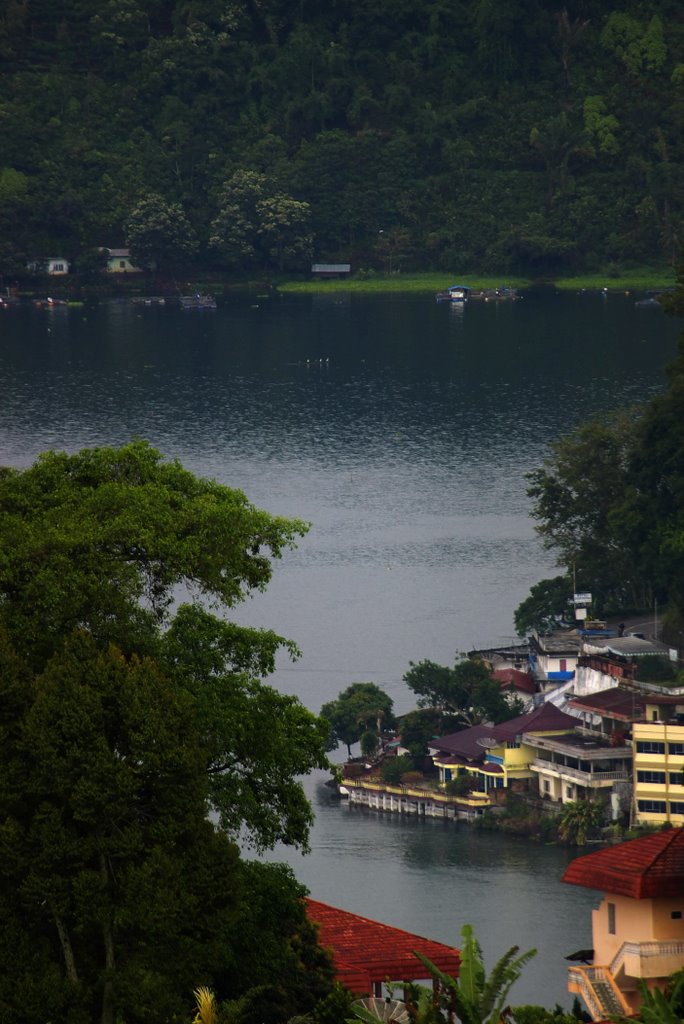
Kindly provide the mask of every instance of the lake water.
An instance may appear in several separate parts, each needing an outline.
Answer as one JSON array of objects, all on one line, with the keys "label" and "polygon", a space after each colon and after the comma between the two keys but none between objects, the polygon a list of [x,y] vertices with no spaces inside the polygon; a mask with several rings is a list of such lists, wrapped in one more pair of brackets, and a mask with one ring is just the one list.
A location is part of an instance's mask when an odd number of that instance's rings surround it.
[{"label": "lake water", "polygon": [[[0,319],[0,460],[25,467],[45,448],[73,449],[143,437],[193,471],[242,489],[256,505],[310,522],[310,532],[276,567],[272,585],[236,612],[240,621],[272,627],[299,643],[303,656],[295,664],[280,660],[272,683],[316,710],[354,680],[373,680],[389,692],[399,713],[414,703],[401,678],[411,662],[427,658],[449,665],[456,652],[512,640],[514,609],[537,579],[555,573],[551,557],[539,547],[528,512],[525,473],[541,464],[552,441],[596,412],[636,404],[662,388],[664,364],[674,355],[681,325],[656,310],[635,308],[633,295],[564,295],[539,290],[509,305],[470,302],[464,310],[436,304],[431,297],[289,297],[232,300],[210,314],[109,302],[94,308],[6,311]],[[514,943],[540,950],[515,990],[515,1002],[568,1003],[563,955],[590,944],[590,913],[597,895],[558,882],[571,853],[476,833],[467,826],[405,820],[332,804],[321,777],[306,780],[317,814],[309,857],[278,850],[316,898],[455,945],[462,923],[474,924],[489,963]]]}]

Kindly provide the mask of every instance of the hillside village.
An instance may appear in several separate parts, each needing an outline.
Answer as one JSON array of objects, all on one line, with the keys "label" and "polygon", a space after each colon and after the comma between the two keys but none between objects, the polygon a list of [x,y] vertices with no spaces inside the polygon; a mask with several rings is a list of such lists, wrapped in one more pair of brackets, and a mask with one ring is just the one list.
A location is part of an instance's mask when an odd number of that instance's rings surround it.
[{"label": "hillside village", "polygon": [[525,713],[498,725],[478,724],[447,735],[433,737],[427,745],[431,763],[422,784],[412,774],[407,784],[389,785],[381,780],[380,761],[404,752],[397,737],[388,741],[376,762],[348,762],[342,770],[342,788],[351,801],[382,810],[470,820],[502,813],[512,793],[535,805],[557,810],[582,800],[601,803],[600,824],[613,827],[684,825],[684,686],[645,680],[678,664],[678,651],[643,632],[621,635],[622,629],[586,619],[581,628],[531,636],[528,643],[513,648],[470,652],[471,659],[483,659],[506,692],[524,699]]}]

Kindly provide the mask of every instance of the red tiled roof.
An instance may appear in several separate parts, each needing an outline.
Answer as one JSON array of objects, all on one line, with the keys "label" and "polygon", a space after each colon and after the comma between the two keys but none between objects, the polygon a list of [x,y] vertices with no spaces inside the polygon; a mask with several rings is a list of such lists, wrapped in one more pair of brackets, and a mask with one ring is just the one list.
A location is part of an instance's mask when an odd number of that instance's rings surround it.
[{"label": "red tiled roof", "polygon": [[458,977],[461,957],[457,949],[372,920],[306,897],[305,902],[309,919],[318,926],[320,945],[332,950],[334,964],[338,980],[356,994],[369,994],[373,982],[425,980],[426,969],[414,954],[416,950],[431,960],[442,972]]},{"label": "red tiled roof", "polygon": [[516,689],[532,694],[536,693],[536,686],[533,677],[528,673],[512,668],[506,668],[493,670],[493,676],[501,683],[502,687],[509,685],[513,685]]},{"label": "red tiled roof", "polygon": [[563,881],[608,893],[642,899],[670,896],[680,896],[684,891],[684,827],[678,827],[665,830],[596,851],[575,859],[568,867],[563,876]]},{"label": "red tiled roof", "polygon": [[643,717],[645,708],[644,695],[619,687],[613,687],[597,693],[573,697],[567,702],[573,707],[583,711],[588,711],[605,717],[627,722],[632,722]]}]

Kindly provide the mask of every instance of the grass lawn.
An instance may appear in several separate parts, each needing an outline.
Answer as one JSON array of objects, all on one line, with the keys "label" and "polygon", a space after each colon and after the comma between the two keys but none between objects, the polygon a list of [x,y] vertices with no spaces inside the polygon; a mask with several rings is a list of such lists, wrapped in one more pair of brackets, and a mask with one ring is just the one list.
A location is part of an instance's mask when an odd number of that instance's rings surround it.
[{"label": "grass lawn", "polygon": [[640,291],[657,290],[675,286],[675,271],[672,267],[659,269],[647,268],[639,268],[617,274],[605,272],[574,277],[560,278],[553,281],[553,285],[560,290],[599,290],[606,288],[610,291]]},{"label": "grass lawn", "polygon": [[431,272],[427,273],[382,275],[378,274],[371,277],[357,278],[353,277],[339,280],[315,280],[295,282],[286,282],[277,286],[279,291],[290,293],[324,293],[328,292],[385,293],[391,292],[404,293],[435,293],[448,287],[453,284],[463,284],[476,291],[499,287],[503,284],[513,287],[521,288],[530,285],[530,281],[522,278],[502,276],[452,275]]},{"label": "grass lawn", "polygon": [[454,284],[463,284],[476,291],[499,287],[504,284],[519,289],[529,288],[541,283],[562,290],[581,290],[640,291],[657,290],[675,286],[675,273],[672,268],[654,269],[648,267],[620,273],[608,272],[536,282],[529,279],[502,274],[497,276],[465,275],[428,272],[424,273],[384,275],[379,273],[370,277],[353,277],[337,280],[286,281],[277,285],[278,291],[285,293],[333,293],[337,292],[367,294],[372,293],[435,293]]}]

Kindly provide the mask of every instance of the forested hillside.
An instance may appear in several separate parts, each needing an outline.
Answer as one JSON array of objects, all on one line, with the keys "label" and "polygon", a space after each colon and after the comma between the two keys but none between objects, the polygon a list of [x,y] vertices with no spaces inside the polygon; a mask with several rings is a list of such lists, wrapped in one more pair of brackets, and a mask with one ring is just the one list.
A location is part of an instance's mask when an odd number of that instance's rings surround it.
[{"label": "forested hillside", "polygon": [[589,0],[324,0],[3,0],[0,27],[2,155],[0,159],[0,272],[9,273],[29,257],[58,253],[87,267],[96,246],[122,246],[136,230],[153,228],[155,218],[176,223],[176,252],[206,268],[305,267],[309,259],[353,261],[354,266],[421,268],[538,273],[672,262],[682,246],[684,219],[684,10],[680,0],[626,0],[621,4]]}]

